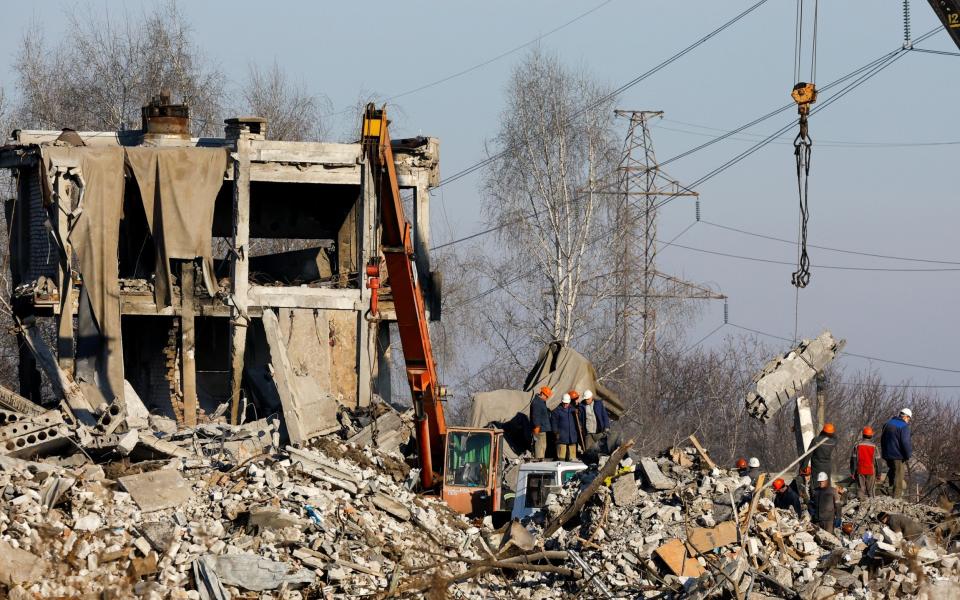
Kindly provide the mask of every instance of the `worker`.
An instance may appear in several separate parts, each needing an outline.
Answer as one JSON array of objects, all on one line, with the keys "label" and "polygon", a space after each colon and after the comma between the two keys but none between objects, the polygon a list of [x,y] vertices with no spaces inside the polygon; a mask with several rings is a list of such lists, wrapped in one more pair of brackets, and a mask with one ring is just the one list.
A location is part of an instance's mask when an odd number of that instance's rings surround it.
[{"label": "worker", "polygon": [[879,473],[879,458],[872,440],[874,432],[871,426],[865,426],[862,431],[862,440],[854,446],[850,460],[851,476],[858,484],[858,498],[863,499],[868,497],[873,498],[876,480]]},{"label": "worker", "polygon": [[552,412],[552,420],[553,430],[556,436],[557,459],[561,461],[568,460],[576,460],[578,440],[577,427],[577,412],[572,408],[570,394],[564,394],[560,405]]},{"label": "worker", "polygon": [[574,415],[577,437],[577,445],[582,452],[586,447],[586,437],[583,426],[583,422],[581,418],[580,409],[581,403],[580,394],[575,390],[572,389],[567,392],[571,399],[571,409]]},{"label": "worker", "polygon": [[805,504],[810,502],[810,482],[812,471],[811,467],[808,465],[806,466],[800,467],[797,477],[792,481],[790,485]]},{"label": "worker", "polygon": [[[834,438],[835,432],[835,426],[829,422],[824,424],[821,432],[812,442],[811,447],[816,446],[822,442],[812,453],[810,457],[810,465],[813,473],[819,473],[826,473],[830,479],[833,472],[832,457],[836,442]],[[812,495],[815,488],[811,488],[811,495]]]},{"label": "worker", "polygon": [[903,407],[898,416],[892,418],[884,425],[881,436],[881,454],[888,467],[888,476],[889,483],[892,487],[892,496],[897,499],[902,495],[906,487],[905,478],[905,464],[912,456],[912,445],[910,428],[909,424],[912,419],[912,409]]},{"label": "worker", "polygon": [[608,413],[602,400],[594,397],[592,391],[588,389],[583,392],[583,401],[580,405],[579,410],[580,421],[583,425],[584,441],[584,450],[589,451],[596,447],[600,439],[606,435],[609,429],[610,421]]},{"label": "worker", "polygon": [[748,476],[748,463],[746,459],[741,457],[737,460],[736,465],[736,469],[741,477]]},{"label": "worker", "polygon": [[541,462],[545,457],[547,445],[547,434],[553,431],[552,425],[551,414],[547,406],[547,401],[553,396],[553,392],[551,388],[547,386],[543,386],[531,402],[530,415],[530,419],[533,430],[534,459]]},{"label": "worker", "polygon": [[756,457],[751,457],[748,463],[749,468],[745,474],[750,478],[751,484],[756,485],[757,479],[760,474],[760,460]]},{"label": "worker", "polygon": [[787,485],[782,478],[778,478],[773,483],[773,488],[775,492],[774,505],[777,509],[787,510],[791,508],[795,510],[798,517],[802,517],[803,509],[800,497],[792,487]]},{"label": "worker", "polygon": [[906,515],[893,513],[881,512],[877,514],[877,521],[882,524],[888,527],[894,532],[902,534],[905,540],[913,542],[918,542],[924,533],[924,527],[916,520]]},{"label": "worker", "polygon": [[831,486],[830,477],[826,472],[820,471],[817,476],[817,488],[811,493],[810,510],[812,521],[827,532],[833,533],[836,517],[840,512],[840,499],[837,490]]}]

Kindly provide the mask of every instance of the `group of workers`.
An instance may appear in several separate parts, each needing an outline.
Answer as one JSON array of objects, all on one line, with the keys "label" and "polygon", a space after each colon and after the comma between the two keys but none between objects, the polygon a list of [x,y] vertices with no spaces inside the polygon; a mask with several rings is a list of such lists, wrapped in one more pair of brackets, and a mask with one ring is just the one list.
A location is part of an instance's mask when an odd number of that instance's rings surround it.
[{"label": "group of workers", "polygon": [[[833,486],[833,453],[836,446],[836,429],[832,423],[826,423],[811,445],[814,449],[800,467],[798,475],[789,485],[780,477],[771,484],[775,492],[774,505],[781,509],[794,509],[799,517],[807,505],[813,523],[832,533],[840,511],[843,489]],[[905,489],[905,463],[913,456],[909,424],[912,419],[912,410],[904,407],[897,415],[885,423],[881,432],[879,454],[873,441],[875,432],[869,425],[863,428],[860,441],[854,446],[850,458],[851,478],[856,481],[860,498],[874,497],[877,479],[880,474],[880,458],[886,463],[893,498],[901,497]],[[738,472],[755,484],[761,471],[759,459],[753,457],[748,461],[742,458],[736,464]],[[891,520],[897,526],[912,531],[911,519],[903,516],[880,513],[877,518],[884,524]],[[816,472],[816,482],[812,477]]]},{"label": "group of workers", "polygon": [[595,397],[591,390],[584,390],[582,394],[575,390],[570,390],[562,395],[560,404],[551,411],[548,407],[548,403],[555,393],[549,386],[543,386],[531,402],[529,415],[532,429],[534,456],[535,460],[545,460],[549,437],[553,437],[555,443],[557,460],[567,460],[572,461],[577,459],[578,449],[585,452],[592,450],[609,431],[610,422],[609,415],[602,399]]}]

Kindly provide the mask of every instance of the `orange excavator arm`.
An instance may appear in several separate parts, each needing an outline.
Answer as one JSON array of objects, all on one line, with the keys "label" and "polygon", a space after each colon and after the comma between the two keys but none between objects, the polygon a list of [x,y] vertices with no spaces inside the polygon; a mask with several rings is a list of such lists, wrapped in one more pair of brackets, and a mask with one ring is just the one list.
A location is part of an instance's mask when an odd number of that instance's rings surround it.
[{"label": "orange excavator arm", "polygon": [[[421,482],[424,489],[433,488],[440,478],[434,471],[434,463],[442,467],[446,425],[423,299],[416,275],[413,261],[414,253],[410,226],[405,217],[397,177],[385,109],[377,109],[369,103],[363,116],[362,143],[378,194],[381,213],[381,248],[389,277],[408,380],[410,386],[417,423],[417,438],[421,471]],[[371,286],[376,296],[376,284]],[[374,300],[372,310],[376,310]]]}]

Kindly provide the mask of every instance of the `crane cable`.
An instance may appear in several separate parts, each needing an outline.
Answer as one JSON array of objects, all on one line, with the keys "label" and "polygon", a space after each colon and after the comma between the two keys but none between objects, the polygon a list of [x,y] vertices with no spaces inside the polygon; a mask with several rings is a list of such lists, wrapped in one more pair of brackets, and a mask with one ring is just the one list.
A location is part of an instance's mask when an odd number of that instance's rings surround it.
[{"label": "crane cable", "polygon": [[807,250],[807,233],[809,217],[808,186],[813,141],[809,134],[808,121],[811,106],[816,100],[816,90],[814,82],[816,74],[816,61],[818,0],[814,0],[813,29],[811,49],[810,81],[804,82],[800,81],[801,61],[803,46],[803,0],[797,0],[797,15],[795,53],[795,86],[790,94],[797,104],[799,117],[799,131],[794,140],[794,152],[796,163],[799,203],[799,218],[797,270],[791,275],[791,283],[798,290],[807,286],[810,280],[810,262]]}]

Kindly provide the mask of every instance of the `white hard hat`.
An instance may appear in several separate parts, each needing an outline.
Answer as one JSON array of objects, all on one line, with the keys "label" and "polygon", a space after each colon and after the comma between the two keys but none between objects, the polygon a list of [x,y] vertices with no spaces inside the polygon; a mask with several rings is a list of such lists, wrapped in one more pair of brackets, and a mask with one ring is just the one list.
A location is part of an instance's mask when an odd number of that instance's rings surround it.
[{"label": "white hard hat", "polygon": [[583,395],[583,399],[589,399],[593,398],[593,394],[591,390],[588,389],[584,391]]},{"label": "white hard hat", "polygon": [[817,481],[819,482],[828,481],[829,479],[828,475],[824,472],[819,472],[817,477]]},{"label": "white hard hat", "polygon": [[750,467],[756,468],[760,467],[760,462],[758,458],[757,457],[753,457],[749,459],[749,463],[748,463]]},{"label": "white hard hat", "polygon": [[565,404],[569,404],[571,401],[571,397],[569,394],[565,393],[562,397],[562,403]]},{"label": "white hard hat", "polygon": [[899,413],[908,417],[912,418],[912,410],[909,408],[903,408]]}]

